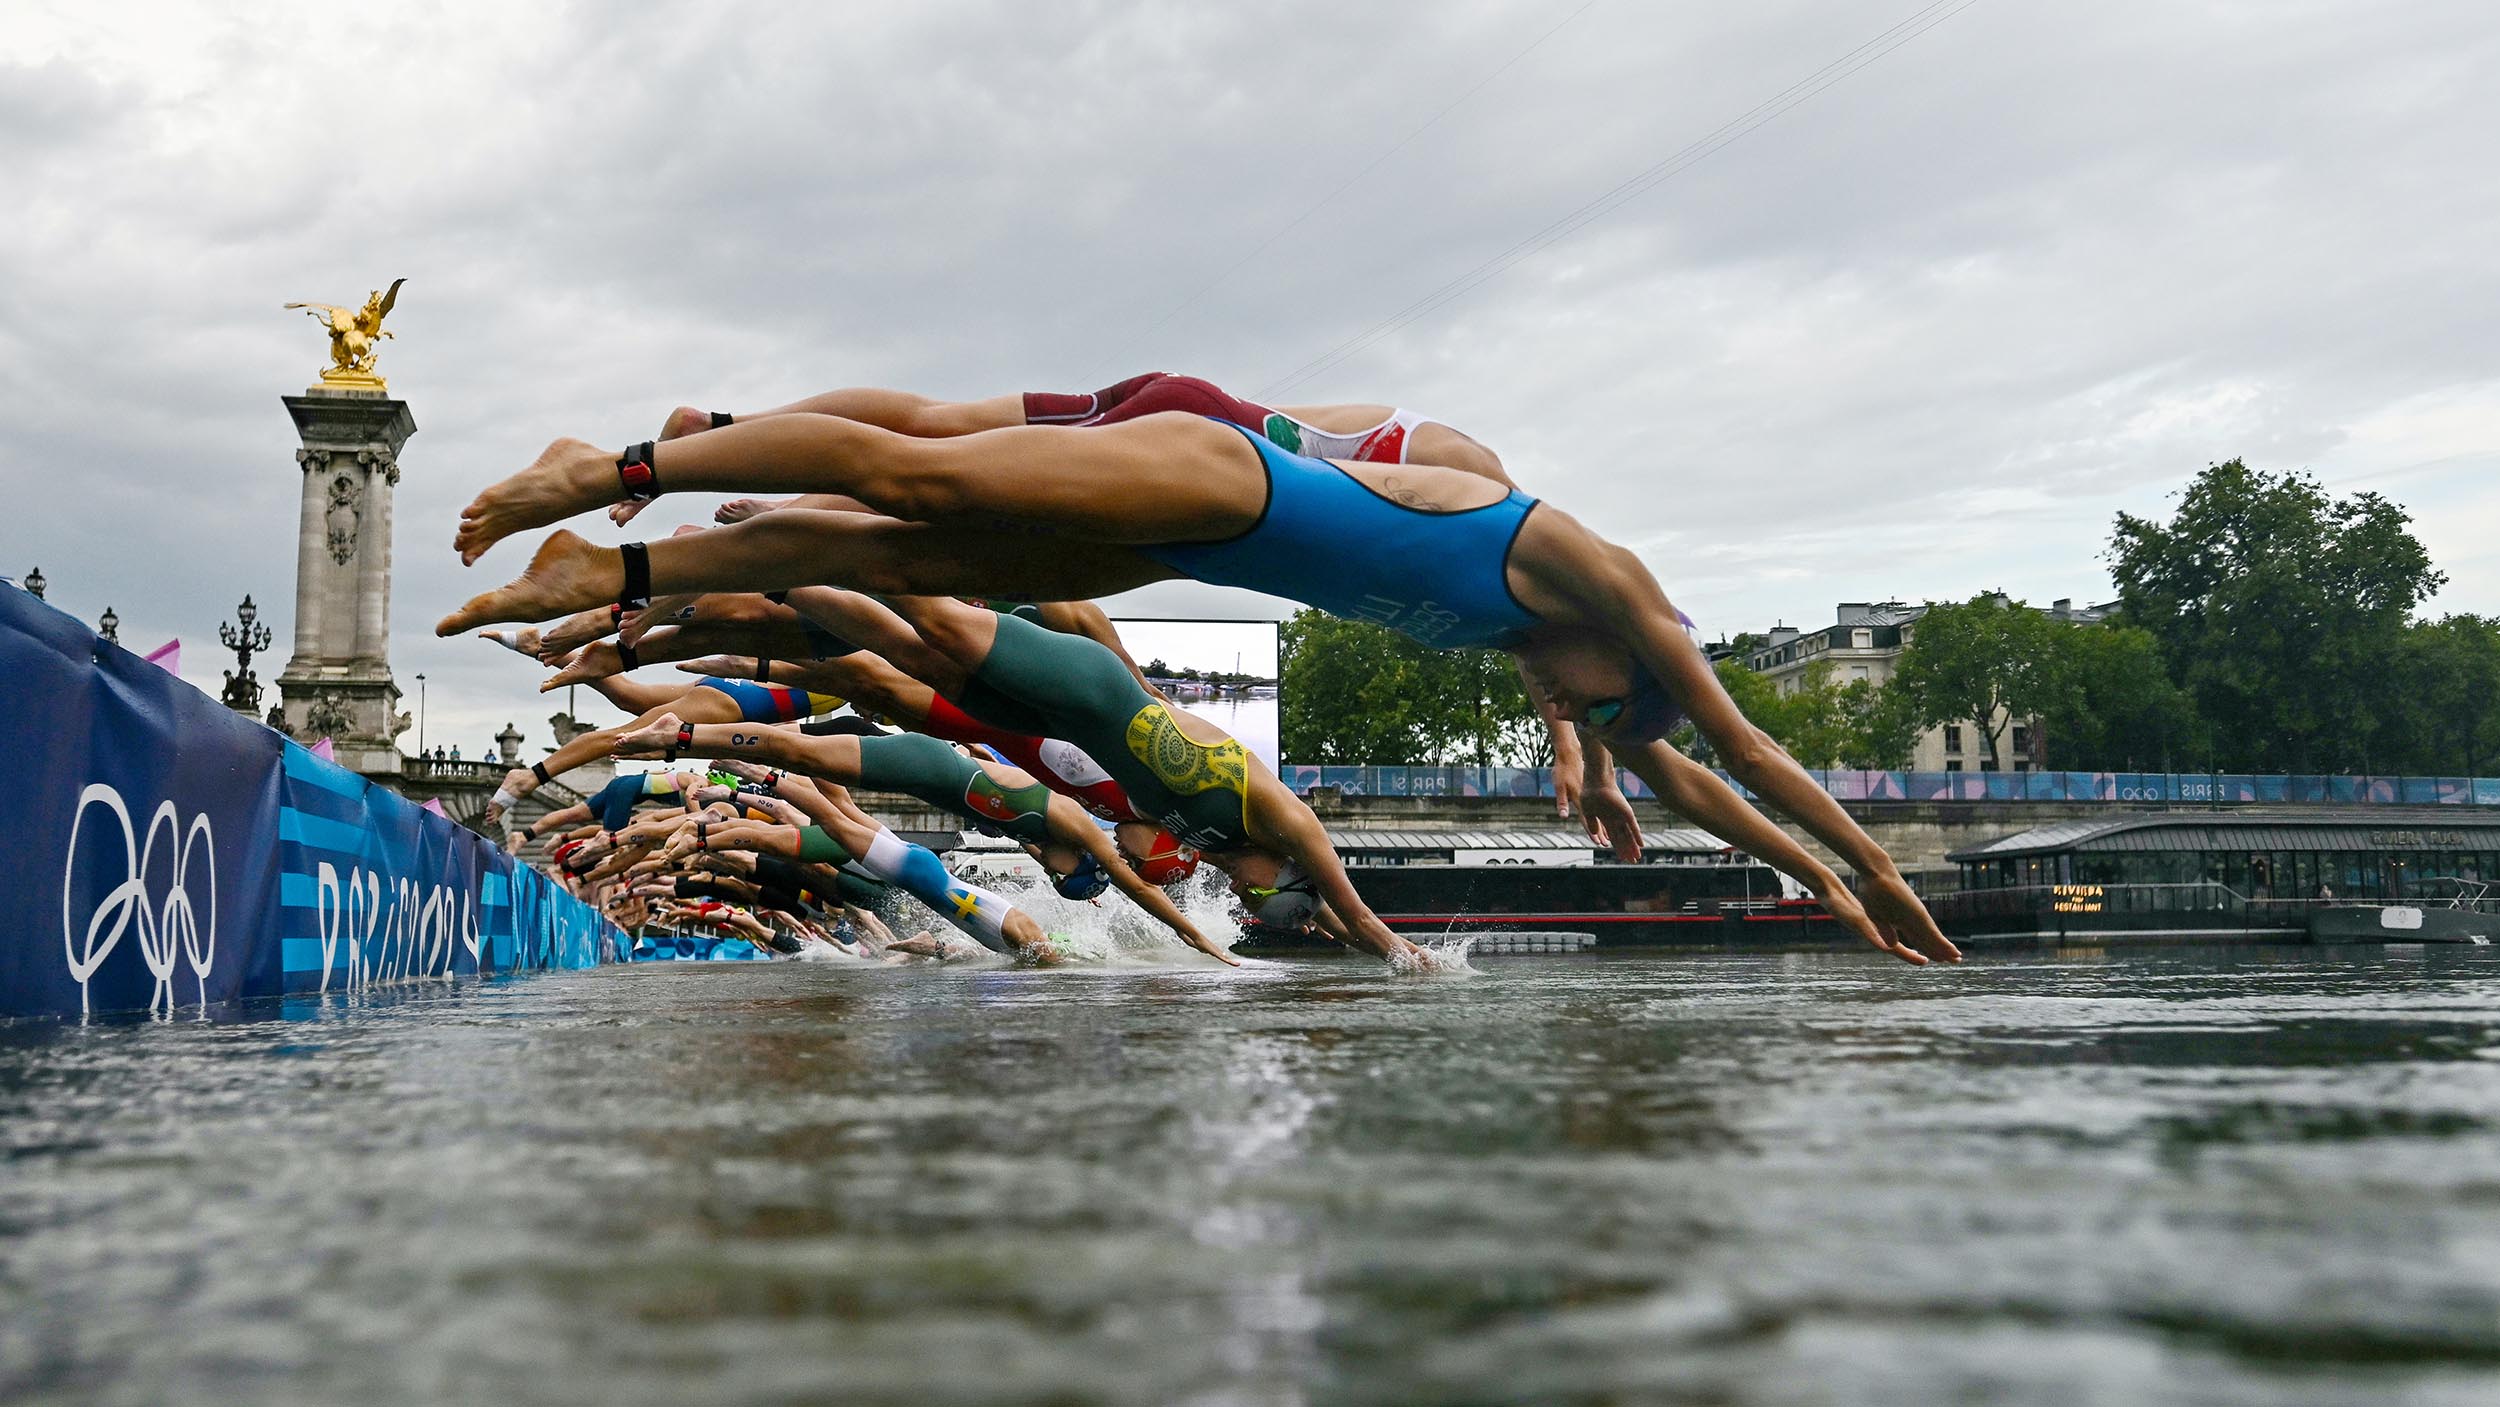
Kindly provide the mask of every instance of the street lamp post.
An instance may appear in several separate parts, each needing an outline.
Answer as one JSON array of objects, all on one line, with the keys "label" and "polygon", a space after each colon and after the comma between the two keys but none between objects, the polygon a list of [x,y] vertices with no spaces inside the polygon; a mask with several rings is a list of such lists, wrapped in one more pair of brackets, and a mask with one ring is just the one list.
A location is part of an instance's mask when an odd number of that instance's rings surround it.
[{"label": "street lamp post", "polygon": [[38,600],[44,599],[48,583],[38,566],[31,568],[21,582],[27,592]]},{"label": "street lamp post", "polygon": [[427,676],[423,673],[418,673],[415,677],[420,686],[420,711],[419,716],[420,738],[419,757],[426,756],[426,682]]},{"label": "street lamp post", "polygon": [[269,649],[273,637],[270,628],[257,622],[257,608],[248,593],[237,609],[237,623],[220,623],[219,635],[224,647],[236,650],[238,665],[235,671],[226,671],[223,701],[228,707],[255,719],[259,718],[262,687],[250,669],[253,654]]},{"label": "street lamp post", "polygon": [[119,644],[118,627],[120,622],[116,612],[109,605],[99,621],[99,635],[104,641]]}]

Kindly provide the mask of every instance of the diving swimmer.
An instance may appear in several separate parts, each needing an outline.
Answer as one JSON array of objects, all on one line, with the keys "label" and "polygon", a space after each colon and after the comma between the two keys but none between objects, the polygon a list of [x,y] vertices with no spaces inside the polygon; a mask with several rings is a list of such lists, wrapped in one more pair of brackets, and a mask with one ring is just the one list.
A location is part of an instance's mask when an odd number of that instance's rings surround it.
[{"label": "diving swimmer", "polygon": [[563,531],[543,544],[520,580],[479,597],[441,623],[442,633],[498,622],[532,621],[653,592],[764,590],[828,581],[888,596],[998,594],[1082,600],[1181,576],[1260,590],[1396,629],[1430,646],[1493,645],[1510,651],[1559,713],[1617,749],[1624,764],[1667,793],[1664,734],[1687,715],[1739,782],[1797,821],[1858,872],[1854,895],[1826,871],[1796,874],[1845,925],[1906,962],[1959,958],[1888,856],[1725,693],[1664,592],[1638,559],[1550,505],[1465,472],[1432,465],[1339,463],[1296,455],[1228,422],[1164,412],[1094,429],[1026,425],[942,439],[913,439],[828,415],[784,414],[617,454],[571,439],[552,444],[531,467],[487,490],[465,512],[454,544],[469,563],[506,535],[626,498],[666,490],[846,493],[884,515],[790,509],[702,533],[605,550]]}]

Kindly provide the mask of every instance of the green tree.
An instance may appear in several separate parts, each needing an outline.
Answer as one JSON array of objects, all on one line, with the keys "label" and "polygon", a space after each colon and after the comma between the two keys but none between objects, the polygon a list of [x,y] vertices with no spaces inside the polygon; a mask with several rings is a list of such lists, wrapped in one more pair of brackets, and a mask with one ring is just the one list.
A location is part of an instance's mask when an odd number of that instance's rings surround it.
[{"label": "green tree", "polygon": [[1920,729],[1905,691],[1863,680],[1853,680],[1839,688],[1841,710],[1846,722],[1836,766],[1855,769],[1884,770],[1908,767]]},{"label": "green tree", "polygon": [[2376,769],[2440,775],[2481,775],[2500,769],[2500,649],[2500,620],[2466,614],[2408,626],[2398,641],[2392,670],[2383,693],[2385,725],[2370,759]]},{"label": "green tree", "polygon": [[2191,698],[2170,679],[2157,641],[2147,630],[2115,623],[2062,629],[2052,634],[2047,676],[2048,694],[2041,711],[2046,766],[2062,770],[2171,770],[2173,764],[2207,757],[2204,726]]},{"label": "green tree", "polygon": [[[1905,765],[1918,731],[1897,692],[1859,680],[1836,686],[1828,663],[1817,663],[1801,673],[1797,690],[1784,694],[1767,678],[1732,657],[1717,661],[1716,673],[1741,712],[1807,768],[1890,768]],[[1714,753],[1687,723],[1670,740],[1706,763],[1716,761]]]},{"label": "green tree", "polygon": [[1984,756],[1996,756],[1999,738],[2014,721],[2043,711],[2055,698],[2049,659],[2057,643],[2054,634],[2068,628],[1996,591],[1961,602],[1931,606],[1919,619],[1889,687],[1900,692],[1909,715],[1920,729],[1966,721],[1976,724],[1985,745]]},{"label": "green tree", "polygon": [[2108,555],[2128,620],[2156,637],[2172,679],[2191,695],[2210,732],[2213,765],[2223,770],[2308,772],[2369,766],[2373,749],[2401,751],[2407,740],[2390,735],[2400,703],[2388,687],[2412,611],[2443,583],[2400,507],[2372,492],[2335,500],[2307,474],[2267,474],[2236,459],[2209,467],[2188,487],[2169,523],[2119,514]]},{"label": "green tree", "polygon": [[1499,764],[1528,761],[1546,750],[1546,734],[1507,655],[1490,649],[1435,651],[1378,625],[1347,621],[1307,608],[1280,625],[1280,746],[1293,762],[1323,764]]}]

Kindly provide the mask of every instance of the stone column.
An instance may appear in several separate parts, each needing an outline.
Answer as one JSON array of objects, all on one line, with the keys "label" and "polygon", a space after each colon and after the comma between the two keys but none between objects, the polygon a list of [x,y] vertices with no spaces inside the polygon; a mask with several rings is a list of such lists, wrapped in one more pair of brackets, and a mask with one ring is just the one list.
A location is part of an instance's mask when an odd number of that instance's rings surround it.
[{"label": "stone column", "polygon": [[405,403],[383,392],[320,387],[284,400],[303,443],[296,457],[304,473],[297,570],[295,652],[279,677],[283,716],[300,742],[331,738],[339,762],[367,775],[397,775],[401,766],[395,739],[406,726],[388,661],[392,499],[399,476],[397,453],[416,427]]}]

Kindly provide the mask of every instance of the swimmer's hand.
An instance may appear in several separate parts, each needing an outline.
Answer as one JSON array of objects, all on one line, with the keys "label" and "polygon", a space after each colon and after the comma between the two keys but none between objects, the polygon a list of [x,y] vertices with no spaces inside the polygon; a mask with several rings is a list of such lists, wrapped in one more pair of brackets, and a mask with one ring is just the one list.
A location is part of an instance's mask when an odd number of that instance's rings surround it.
[{"label": "swimmer's hand", "polygon": [[1861,891],[1853,895],[1845,891],[1816,897],[1839,919],[1878,948],[1914,965],[1927,965],[1932,958],[1954,963],[1963,960],[1960,950],[1942,932],[1908,883],[1897,873],[1861,880]]},{"label": "swimmer's hand", "polygon": [[1229,966],[1240,967],[1243,961],[1204,933],[1195,931],[1182,934],[1189,945]]},{"label": "swimmer's hand", "polygon": [[1579,809],[1583,788],[1578,769],[1569,767],[1556,767],[1554,771],[1555,799],[1559,819],[1568,820]]},{"label": "swimmer's hand", "polygon": [[620,757],[643,758],[661,757],[674,747],[682,722],[674,713],[664,713],[656,720],[642,728],[618,737],[611,746],[613,754]]},{"label": "swimmer's hand", "polygon": [[1628,799],[1617,786],[1608,785],[1584,789],[1579,796],[1582,824],[1596,846],[1611,849],[1617,859],[1627,863],[1639,863],[1642,854],[1641,833],[1637,817]]}]

